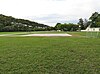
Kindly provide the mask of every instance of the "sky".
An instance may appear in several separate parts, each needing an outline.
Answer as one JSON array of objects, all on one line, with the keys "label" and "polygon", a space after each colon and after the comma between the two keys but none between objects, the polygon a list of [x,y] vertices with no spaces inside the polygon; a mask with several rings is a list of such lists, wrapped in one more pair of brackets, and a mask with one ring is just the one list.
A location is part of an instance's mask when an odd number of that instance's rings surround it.
[{"label": "sky", "polygon": [[51,26],[55,26],[57,22],[58,23],[77,23],[79,18],[88,19],[92,14],[92,13],[96,12],[100,12],[100,0],[0,0],[0,14],[3,14],[8,16],[12,16],[16,18],[19,18],[26,19],[40,23],[41,23]]}]

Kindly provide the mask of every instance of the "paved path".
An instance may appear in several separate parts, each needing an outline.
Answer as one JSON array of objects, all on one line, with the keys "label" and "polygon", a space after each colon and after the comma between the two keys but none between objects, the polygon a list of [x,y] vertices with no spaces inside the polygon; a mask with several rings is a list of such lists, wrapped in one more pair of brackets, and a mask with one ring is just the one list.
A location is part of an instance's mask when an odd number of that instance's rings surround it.
[{"label": "paved path", "polygon": [[73,36],[69,34],[30,34],[24,35],[20,35],[8,34],[4,34],[0,35],[1,36]]},{"label": "paved path", "polygon": [[28,35],[20,35],[23,36],[73,36],[69,34],[30,34]]}]

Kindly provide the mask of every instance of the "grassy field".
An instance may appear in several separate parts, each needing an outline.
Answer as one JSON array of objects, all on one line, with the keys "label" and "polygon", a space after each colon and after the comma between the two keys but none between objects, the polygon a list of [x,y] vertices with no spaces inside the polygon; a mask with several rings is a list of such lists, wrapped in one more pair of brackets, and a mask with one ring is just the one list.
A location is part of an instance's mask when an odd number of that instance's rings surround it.
[{"label": "grassy field", "polygon": [[[100,38],[84,37],[87,34],[83,32],[69,32],[67,33],[74,35],[71,37],[0,37],[0,74],[100,74]],[[5,32],[6,35],[7,34],[12,34],[12,32],[8,33]],[[16,34],[20,34],[18,33],[16,32]],[[0,34],[5,34],[4,33],[1,33]],[[13,34],[15,34],[14,31]],[[56,32],[51,32],[54,33]],[[66,33],[65,31],[64,33]],[[21,34],[23,34],[22,32]]]},{"label": "grassy field", "polygon": [[62,32],[52,31],[36,31],[32,32],[0,32],[0,35],[13,35],[14,36],[15,35],[16,36],[30,34],[66,34],[66,33],[70,34],[74,37],[89,37],[96,38],[100,38],[100,32],[66,32],[60,31]]}]

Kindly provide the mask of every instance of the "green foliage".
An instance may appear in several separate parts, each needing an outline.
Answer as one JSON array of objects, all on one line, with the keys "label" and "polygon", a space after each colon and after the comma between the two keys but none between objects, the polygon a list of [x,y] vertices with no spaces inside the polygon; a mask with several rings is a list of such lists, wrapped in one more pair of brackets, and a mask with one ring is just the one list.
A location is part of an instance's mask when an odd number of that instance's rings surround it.
[{"label": "green foliage", "polygon": [[35,22],[23,19],[17,19],[10,16],[7,16],[0,14],[0,31],[27,31],[34,30],[34,28],[40,29],[39,28],[39,27],[43,27],[39,30],[43,30],[49,27],[49,26]]},{"label": "green foliage", "polygon": [[100,14],[98,12],[94,12],[96,13],[93,13],[91,17],[89,18],[91,21],[91,27],[100,27]]},{"label": "green foliage", "polygon": [[100,22],[96,22],[96,26],[99,27],[100,27]]},{"label": "green foliage", "polygon": [[82,18],[80,18],[78,23],[80,27],[82,30],[86,28],[84,28],[84,23],[82,22],[84,22]]},{"label": "green foliage", "polygon": [[78,23],[80,27],[80,29],[86,29],[90,24],[91,26],[89,27],[100,27],[100,14],[97,12],[96,12],[92,14],[90,18],[89,16],[89,20],[91,21],[86,20],[88,19],[82,20],[84,19],[80,18]]},{"label": "green foliage", "polygon": [[56,30],[69,31],[74,31],[78,30],[78,25],[72,23],[66,24],[67,23],[63,24],[59,23],[59,25],[57,22],[57,25],[55,27]]}]

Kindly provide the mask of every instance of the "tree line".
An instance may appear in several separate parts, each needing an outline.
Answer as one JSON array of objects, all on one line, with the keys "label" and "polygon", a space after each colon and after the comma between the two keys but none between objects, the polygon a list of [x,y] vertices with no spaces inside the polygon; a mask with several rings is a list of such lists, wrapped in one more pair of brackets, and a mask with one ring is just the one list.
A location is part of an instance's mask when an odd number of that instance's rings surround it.
[{"label": "tree line", "polygon": [[89,18],[90,19],[84,19],[80,18],[78,23],[76,24],[70,23],[66,24],[65,22],[65,24],[59,23],[56,24],[55,28],[56,30],[67,31],[73,31],[82,30],[86,29],[90,24],[90,27],[100,27],[100,14],[97,12],[93,13]]},{"label": "tree line", "polygon": [[42,24],[36,22],[23,19],[18,19],[11,16],[6,16],[2,14],[0,14],[0,31],[40,31],[41,30],[42,31],[51,29],[50,28],[50,27],[46,25]]},{"label": "tree line", "polygon": [[51,27],[47,25],[41,24],[36,22],[23,19],[18,19],[11,16],[6,16],[2,14],[0,14],[0,31],[49,31],[54,30],[69,31],[73,31],[82,30],[86,29],[90,24],[90,27],[100,27],[100,14],[97,12],[93,13],[89,18],[90,19],[84,19],[80,18],[78,23],[76,24],[71,23],[67,23],[61,24],[63,23],[58,23],[54,26],[56,27]]},{"label": "tree line", "polygon": [[78,30],[78,25],[71,23],[67,23],[69,24],[65,23],[65,24],[57,23],[55,27],[55,30],[68,31],[74,31]]},{"label": "tree line", "polygon": [[94,13],[90,16],[88,20],[87,19],[83,20],[84,19],[80,18],[78,23],[81,29],[86,29],[90,24],[90,27],[100,27],[100,14],[97,12]]}]

